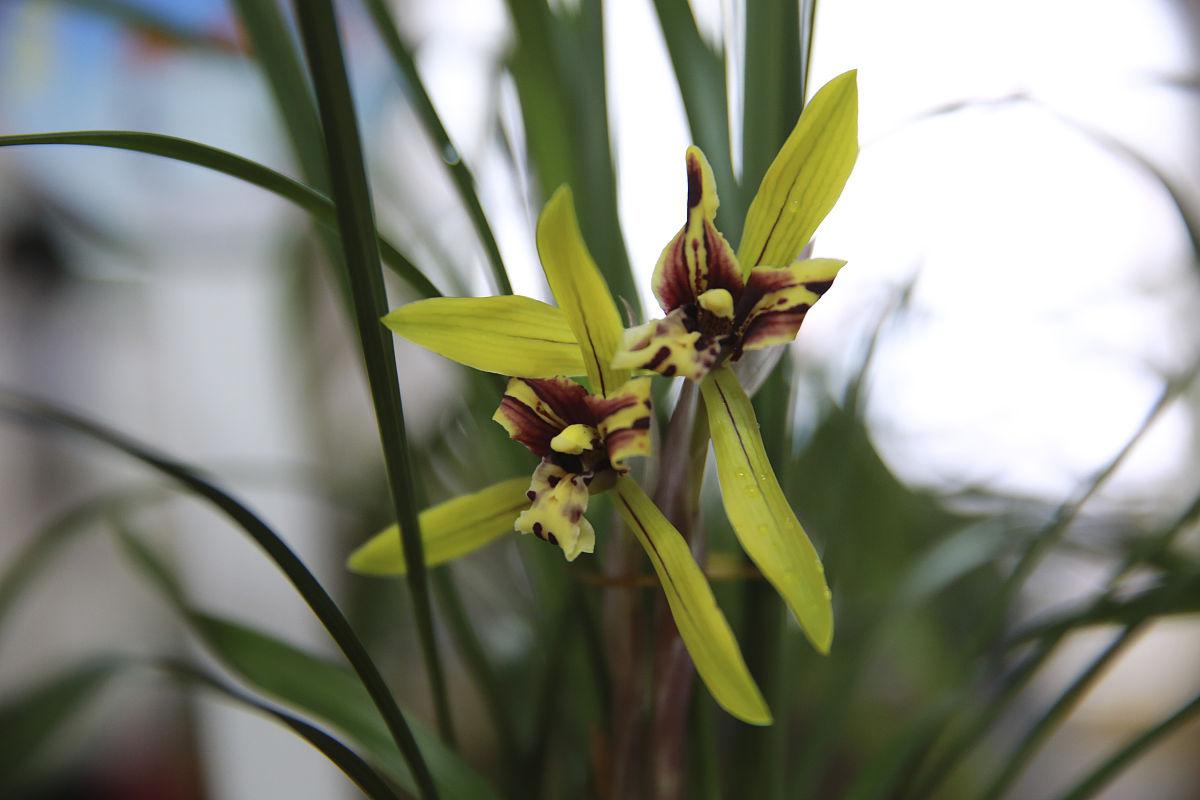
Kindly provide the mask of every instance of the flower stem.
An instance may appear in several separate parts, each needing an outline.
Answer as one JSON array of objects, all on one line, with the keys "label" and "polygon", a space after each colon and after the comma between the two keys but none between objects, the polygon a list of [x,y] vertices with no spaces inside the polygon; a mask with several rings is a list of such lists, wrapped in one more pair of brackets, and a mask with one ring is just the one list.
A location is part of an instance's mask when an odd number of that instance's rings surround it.
[{"label": "flower stem", "polygon": [[[653,796],[662,800],[673,800],[684,796],[685,757],[687,750],[687,724],[695,680],[695,670],[664,599],[656,599],[656,642],[654,652],[654,699],[651,725]],[[705,561],[706,540],[698,523],[699,495],[707,454],[708,435],[707,416],[697,413],[698,393],[694,384],[687,382],[683,387],[667,427],[654,499],[656,504],[690,544],[694,556],[700,564]]]}]

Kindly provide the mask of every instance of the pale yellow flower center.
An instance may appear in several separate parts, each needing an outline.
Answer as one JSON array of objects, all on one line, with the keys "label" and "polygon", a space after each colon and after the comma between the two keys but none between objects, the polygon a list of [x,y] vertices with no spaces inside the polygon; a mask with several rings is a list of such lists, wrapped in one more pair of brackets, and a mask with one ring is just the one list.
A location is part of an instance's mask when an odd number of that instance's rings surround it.
[{"label": "pale yellow flower center", "polygon": [[552,439],[550,445],[553,450],[559,453],[577,455],[592,448],[597,436],[596,430],[590,426],[583,424],[571,424],[560,433]]},{"label": "pale yellow flower center", "polygon": [[699,295],[698,302],[701,308],[718,317],[732,319],[734,315],[733,300],[729,291],[722,288],[714,288]]}]

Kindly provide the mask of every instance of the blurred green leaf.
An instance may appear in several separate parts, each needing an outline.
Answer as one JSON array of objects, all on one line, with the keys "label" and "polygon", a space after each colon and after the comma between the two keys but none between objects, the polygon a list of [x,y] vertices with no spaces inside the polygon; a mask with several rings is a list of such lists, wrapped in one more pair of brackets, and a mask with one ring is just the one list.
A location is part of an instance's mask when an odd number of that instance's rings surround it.
[{"label": "blurred green leaf", "polygon": [[[0,705],[0,790],[16,792],[56,736],[95,699],[100,690],[124,668],[139,665],[126,659],[114,657],[93,659],[48,678],[35,687],[21,692],[13,699]],[[334,763],[373,800],[394,800],[397,796],[376,773],[352,751],[332,737],[301,719],[266,704],[188,665],[172,661],[151,662],[155,668],[182,683],[201,686],[251,710],[270,716],[305,739]]]},{"label": "blurred green leaf", "polygon": [[[328,198],[313,189],[267,167],[234,154],[193,141],[159,134],[128,131],[71,131],[5,136],[0,136],[0,147],[35,145],[81,145],[133,151],[162,157],[211,169],[267,190],[297,205],[312,215],[319,223],[337,232],[337,221],[334,206]],[[440,297],[440,292],[394,245],[381,237],[377,237],[385,262],[423,297]]]},{"label": "blurred green leaf", "polygon": [[614,295],[629,304],[636,318],[641,314],[640,294],[634,281],[617,210],[616,177],[608,119],[602,15],[600,0],[582,0],[576,4],[556,4],[553,10],[546,0],[508,0],[507,4],[515,28],[516,44],[509,61],[520,99],[524,131],[539,190],[537,200],[543,205],[562,183],[571,186],[576,200],[581,230],[588,247]]},{"label": "blurred green leaf", "polygon": [[0,790],[11,791],[36,763],[43,751],[69,722],[91,701],[115,672],[117,663],[108,659],[96,659],[41,681],[36,686],[23,689],[0,705]]},{"label": "blurred green leaf", "polygon": [[[356,676],[344,667],[321,658],[255,628],[194,609],[187,600],[180,584],[168,566],[136,536],[118,528],[119,539],[131,561],[167,600],[220,663],[253,688],[299,709],[345,733],[363,748],[369,759],[408,792],[419,792],[418,786],[404,758],[389,735],[386,724]],[[440,792],[447,798],[495,798],[487,783],[433,734],[414,722],[410,724]]]},{"label": "blurred green leaf", "polygon": [[11,391],[0,389],[0,410],[19,418],[48,423],[75,431],[124,453],[183,486],[216,507],[252,539],[283,572],[330,634],[350,663],[385,720],[396,743],[414,772],[425,777],[424,785],[433,788],[425,763],[403,715],[362,643],[336,604],[316,578],[281,538],[255,514],[233,497],[183,464],[158,454],[130,438],[54,406]]},{"label": "blurred green leaf", "polygon": [[152,663],[156,668],[181,683],[200,687],[216,693],[235,704],[267,716],[296,733],[324,755],[373,800],[397,800],[398,795],[360,756],[340,741],[305,720],[270,705],[188,664],[169,660],[162,660]]},{"label": "blurred green leaf", "polygon": [[1200,713],[1200,694],[1198,694],[1172,714],[1130,741],[1099,765],[1073,788],[1062,795],[1060,800],[1084,800],[1095,796],[1123,770],[1165,736],[1171,733]]},{"label": "blurred green leaf", "polygon": [[[800,35],[801,31],[800,3],[796,0],[754,0],[745,6],[745,35],[743,80],[742,155],[742,208],[747,208],[769,166],[791,131],[804,106]],[[741,242],[741,231],[725,230],[726,235],[733,241]]]},{"label": "blurred green leaf", "polygon": [[512,294],[512,287],[494,235],[476,191],[474,178],[458,149],[454,147],[421,78],[412,54],[400,35],[386,0],[365,0],[366,5],[385,46],[404,81],[409,99],[449,170],[452,180],[461,200],[484,247],[497,289],[502,294]]},{"label": "blurred green leaf", "polygon": [[693,142],[703,150],[713,170],[719,196],[729,199],[718,211],[717,223],[720,230],[734,242],[741,236],[744,209],[732,168],[732,157],[729,130],[730,126],[724,54],[713,50],[701,35],[688,0],[655,0],[654,4],[683,101]]}]

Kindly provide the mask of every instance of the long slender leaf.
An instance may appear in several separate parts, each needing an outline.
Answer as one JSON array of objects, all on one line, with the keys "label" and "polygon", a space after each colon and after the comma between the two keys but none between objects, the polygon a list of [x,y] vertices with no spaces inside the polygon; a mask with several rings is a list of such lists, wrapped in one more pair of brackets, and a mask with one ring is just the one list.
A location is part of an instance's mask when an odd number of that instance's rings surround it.
[{"label": "long slender leaf", "polygon": [[184,684],[202,687],[252,711],[271,717],[309,742],[339,768],[373,800],[396,800],[397,795],[358,755],[333,737],[294,715],[266,704],[242,691],[182,662],[165,659],[144,664],[119,657],[102,657],[90,660],[43,680],[38,686],[20,692],[14,700],[0,705],[0,790],[16,791],[31,767],[36,765],[41,753],[72,718],[83,712],[105,686],[125,668],[131,666],[150,666]]},{"label": "long slender leaf", "polygon": [[[323,226],[336,230],[337,222],[334,206],[328,197],[297,181],[260,164],[229,152],[193,141],[167,135],[130,131],[95,130],[91,131],[70,131],[0,136],[0,147],[39,145],[80,145],[125,150],[158,156],[214,170],[267,190],[307,211]],[[416,290],[421,297],[438,297],[441,293],[394,245],[382,237],[377,238],[385,263]]]},{"label": "long slender leaf", "polygon": [[392,736],[417,778],[424,797],[436,797],[432,779],[405,719],[373,661],[338,606],[299,558],[270,527],[238,500],[185,465],[159,454],[128,437],[59,408],[14,392],[0,389],[0,410],[19,417],[46,422],[76,431],[122,452],[184,486],[216,507],[257,543],[285,575],[316,615],[348,660],[386,722]]},{"label": "long slender leaf", "polygon": [[507,0],[516,35],[516,45],[508,63],[519,93],[524,131],[539,190],[537,199],[544,204],[563,183],[571,187],[577,200],[580,226],[585,240],[613,294],[628,304],[636,319],[641,314],[640,296],[632,274],[617,209],[615,168],[609,131],[605,78],[603,27],[599,0],[584,0],[577,4],[556,4],[553,10],[547,0]]},{"label": "long slender leaf", "polygon": [[743,208],[747,207],[774,157],[787,138],[803,107],[800,32],[800,4],[795,0],[759,0],[746,4],[742,139],[743,151],[742,164]]},{"label": "long slender leaf", "polygon": [[314,86],[324,133],[332,187],[355,314],[393,502],[402,537],[419,638],[442,734],[450,739],[454,738],[444,678],[433,626],[429,588],[419,524],[415,482],[408,445],[392,339],[379,321],[388,311],[375,228],[374,214],[337,21],[331,0],[296,0],[295,8]]},{"label": "long slender leaf", "polygon": [[279,3],[259,0],[230,0],[245,33],[255,59],[266,79],[302,173],[310,184],[324,192],[328,191],[329,175],[323,149],[323,137],[314,97],[294,35]]},{"label": "long slender leaf", "polygon": [[[419,791],[402,755],[390,738],[386,725],[356,677],[341,665],[335,664],[252,627],[193,608],[173,572],[140,538],[118,524],[116,530],[126,554],[222,665],[255,690],[297,708],[340,731],[360,746],[367,758],[407,792]],[[496,796],[474,770],[438,740],[437,736],[414,723],[413,730],[440,792],[447,797],[469,800],[491,800]]]},{"label": "long slender leaf", "polygon": [[412,54],[400,35],[386,0],[364,0],[375,23],[376,28],[404,81],[411,101],[426,130],[433,139],[436,147],[441,152],[459,196],[485,249],[496,287],[503,294],[512,294],[512,288],[496,240],[476,192],[474,178],[469,168],[452,143],[421,78]]},{"label": "long slender leaf", "polygon": [[[1198,369],[1194,366],[1185,374],[1167,383],[1138,426],[1117,452],[1066,501],[1057,508],[1052,519],[1025,548],[1001,590],[1002,600],[993,604],[993,613],[979,624],[973,641],[965,649],[971,659],[989,647],[1002,627],[1006,611],[1024,582],[1048,552],[1061,541],[1088,501],[1095,496],[1126,459],[1162,414],[1195,379]],[[969,712],[970,718],[949,734],[943,729],[942,738],[948,742],[941,748],[936,748],[933,741],[913,752],[917,758],[928,759],[924,768],[910,770],[908,774],[915,777],[909,797],[928,797],[950,774],[961,759],[970,752],[1007,704],[1054,650],[1060,640],[1062,636],[1045,638],[983,710]],[[966,698],[966,688],[960,687],[958,691]]]},{"label": "long slender leaf", "polygon": [[715,51],[706,43],[701,35],[688,0],[655,0],[654,4],[680,91],[693,140],[705,153],[713,170],[719,196],[730,199],[718,209],[718,227],[735,242],[740,236],[744,213],[732,167],[732,157],[729,130],[729,112],[725,78],[726,68],[723,54]]},{"label": "long slender leaf", "polygon": [[1125,768],[1161,739],[1189,721],[1200,712],[1200,694],[1198,694],[1171,715],[1133,739],[1107,759],[1073,788],[1062,795],[1061,800],[1085,800],[1095,795],[1117,776]]},{"label": "long slender leaf", "polygon": [[207,689],[240,706],[268,717],[294,732],[319,751],[373,800],[397,800],[398,796],[382,777],[353,750],[337,739],[300,717],[261,701],[253,696],[186,663],[169,660],[161,660],[153,663],[156,668],[179,682]]}]

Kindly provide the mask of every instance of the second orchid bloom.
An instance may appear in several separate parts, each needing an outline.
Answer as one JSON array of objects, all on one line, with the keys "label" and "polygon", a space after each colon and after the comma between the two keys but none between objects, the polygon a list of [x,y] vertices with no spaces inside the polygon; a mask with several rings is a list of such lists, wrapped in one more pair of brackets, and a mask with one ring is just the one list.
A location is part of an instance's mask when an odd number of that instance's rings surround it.
[{"label": "second orchid bloom", "polygon": [[[650,455],[650,378],[633,376],[641,369],[700,382],[726,513],[745,552],[785,600],[817,650],[828,651],[833,631],[831,600],[819,558],[781,490],[765,452],[749,397],[727,364],[747,351],[793,340],[809,308],[829,289],[843,261],[798,258],[842,191],[857,156],[857,92],[854,71],[831,80],[812,99],[765,176],[747,215],[743,238],[736,253],[714,225],[718,201],[705,154],[693,146],[686,152],[687,206],[685,225],[663,250],[654,272],[653,288],[666,317],[623,331],[616,304],[581,237],[569,189],[559,188],[543,210],[537,229],[538,252],[557,307],[524,297],[440,298],[403,305],[383,320],[395,333],[462,364],[510,377],[494,419],[541,460],[530,478],[514,478],[428,509],[420,517],[427,562],[433,566],[471,551],[515,528],[561,547],[568,561],[594,550],[597,533],[585,515],[590,494],[613,489],[624,524],[645,550],[700,677],[719,704],[736,717],[754,724],[770,724],[770,713],[745,664],[731,630],[685,540],[630,475],[629,457]],[[351,556],[350,568],[369,574],[402,574],[406,567],[396,526],[378,533]],[[661,464],[659,470],[684,469],[686,464]],[[571,379],[586,374],[587,387]]]}]

